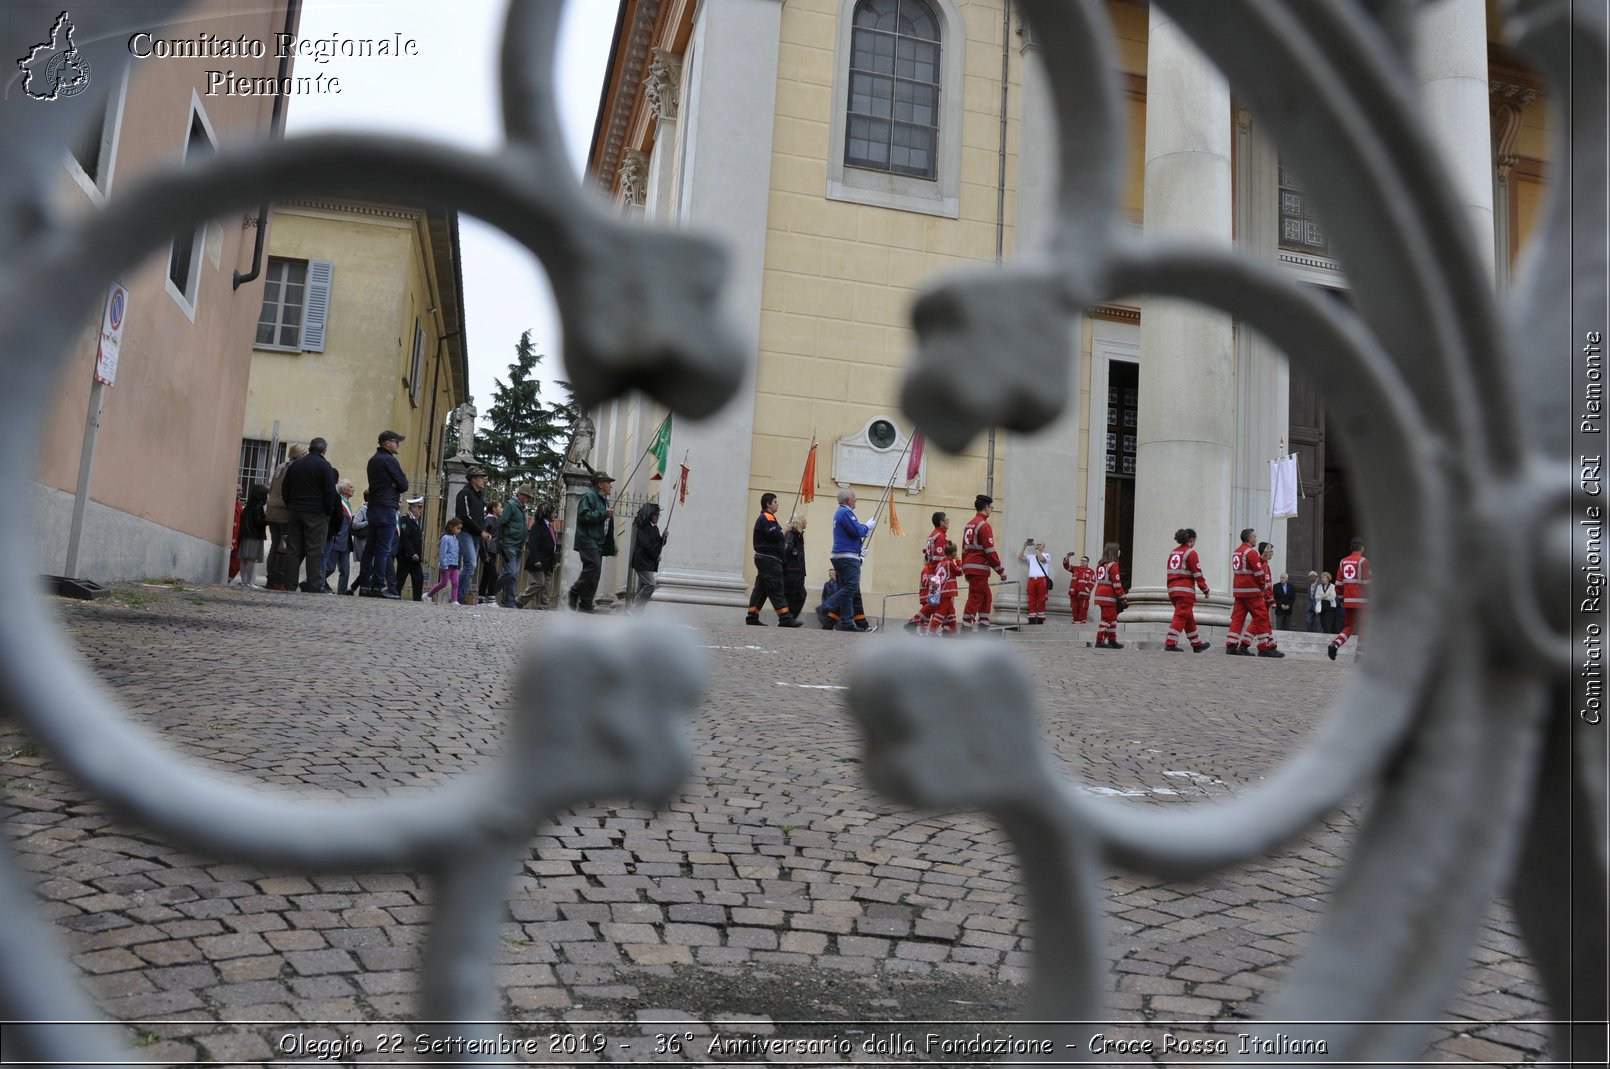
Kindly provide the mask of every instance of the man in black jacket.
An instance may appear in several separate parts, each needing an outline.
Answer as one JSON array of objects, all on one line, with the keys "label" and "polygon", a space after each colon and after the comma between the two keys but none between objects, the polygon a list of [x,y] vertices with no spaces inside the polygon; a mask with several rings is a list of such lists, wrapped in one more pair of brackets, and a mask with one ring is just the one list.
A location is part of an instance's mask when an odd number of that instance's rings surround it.
[{"label": "man in black jacket", "polygon": [[456,599],[462,604],[473,604],[474,578],[482,546],[491,540],[485,528],[487,509],[483,495],[486,479],[485,471],[478,465],[469,465],[466,469],[467,484],[455,497],[454,514],[464,525],[458,536],[460,551],[460,569]]},{"label": "man in black jacket", "polygon": [[399,521],[399,548],[397,558],[397,588],[400,593],[405,579],[412,581],[412,600],[422,601],[423,583],[422,563],[424,550],[421,518],[423,507],[423,497],[408,499],[408,512]]},{"label": "man in black jacket", "polygon": [[778,615],[780,627],[792,628],[802,626],[791,612],[783,587],[783,561],[785,550],[785,534],[775,515],[777,495],[769,493],[762,495],[760,514],[757,518],[753,533],[754,559],[757,571],[756,581],[750,596],[746,624],[765,626],[759,617],[760,609],[769,598]]},{"label": "man in black jacket", "polygon": [[396,550],[398,534],[398,515],[401,495],[409,489],[409,482],[396,458],[397,450],[406,437],[388,429],[378,436],[377,450],[368,462],[368,515],[370,536],[365,545],[363,563],[366,585],[359,593],[363,596],[399,599],[398,584],[391,579],[390,563]]},{"label": "man in black jacket", "polygon": [[305,579],[298,588],[304,592],[332,593],[324,582],[323,557],[331,513],[338,507],[337,480],[335,470],[324,457],[328,443],[320,436],[310,441],[308,454],[288,466],[283,480],[282,495],[290,517],[287,535],[288,577],[294,584],[298,570],[305,566]]}]

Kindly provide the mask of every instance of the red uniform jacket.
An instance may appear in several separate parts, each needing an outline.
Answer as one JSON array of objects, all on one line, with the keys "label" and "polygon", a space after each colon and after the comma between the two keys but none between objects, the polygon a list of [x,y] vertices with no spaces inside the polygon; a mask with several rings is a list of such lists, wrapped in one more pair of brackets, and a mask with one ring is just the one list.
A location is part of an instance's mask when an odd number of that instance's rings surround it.
[{"label": "red uniform jacket", "polygon": [[948,534],[945,528],[935,527],[928,538],[924,550],[924,565],[921,574],[922,578],[921,585],[925,591],[929,579],[934,573],[937,567],[945,558],[944,550],[948,540]]},{"label": "red uniform jacket", "polygon": [[937,591],[942,598],[954,598],[958,592],[958,583],[957,574],[960,570],[959,565],[953,561],[941,560],[935,567],[930,583],[930,592]]},{"label": "red uniform jacket", "polygon": [[1002,572],[1003,567],[995,548],[993,532],[986,515],[979,513],[964,527],[962,545],[962,568],[964,572],[975,573]]},{"label": "red uniform jacket", "polygon": [[1095,570],[1095,587],[1094,602],[1115,604],[1118,597],[1122,597],[1125,592],[1122,586],[1119,561],[1112,561],[1098,566]]},{"label": "red uniform jacket", "polygon": [[1338,567],[1337,578],[1347,608],[1361,608],[1367,604],[1370,581],[1370,566],[1368,560],[1358,551],[1344,558]]},{"label": "red uniform jacket", "polygon": [[1267,592],[1267,578],[1264,564],[1255,547],[1249,544],[1242,544],[1232,553],[1231,566],[1233,581],[1233,593],[1235,597],[1254,596],[1264,596]]},{"label": "red uniform jacket", "polygon": [[1198,554],[1194,548],[1186,545],[1179,545],[1169,552],[1167,560],[1167,588],[1170,595],[1192,592],[1193,586],[1198,587],[1204,597],[1208,595],[1209,588],[1202,571]]},{"label": "red uniform jacket", "polygon": [[1064,567],[1072,574],[1072,581],[1070,589],[1070,595],[1088,597],[1094,589],[1096,584],[1096,570],[1088,565],[1081,565],[1075,566],[1064,564]]}]

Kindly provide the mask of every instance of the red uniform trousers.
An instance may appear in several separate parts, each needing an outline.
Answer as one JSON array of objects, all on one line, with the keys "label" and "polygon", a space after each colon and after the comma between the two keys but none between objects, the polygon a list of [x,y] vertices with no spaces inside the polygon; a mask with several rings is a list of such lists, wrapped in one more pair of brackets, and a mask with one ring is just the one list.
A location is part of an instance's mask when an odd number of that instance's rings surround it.
[{"label": "red uniform trousers", "polygon": [[990,588],[990,572],[966,571],[966,576],[968,587],[968,593],[963,612],[962,624],[970,629],[989,625],[992,606],[992,594]]},{"label": "red uniform trousers", "polygon": [[935,606],[924,602],[921,609],[923,620],[922,633],[931,635],[944,634],[957,634],[959,630],[955,610],[954,593],[942,593],[939,603]]},{"label": "red uniform trousers", "polygon": [[1200,638],[1196,628],[1194,613],[1195,595],[1192,591],[1179,592],[1171,591],[1169,595],[1174,607],[1174,615],[1164,645],[1173,648],[1178,646],[1178,640],[1183,634],[1192,646],[1200,645]]},{"label": "red uniform trousers", "polygon": [[1118,611],[1115,602],[1100,601],[1097,603],[1099,612],[1099,621],[1097,635],[1097,642],[1116,641],[1117,635],[1117,623]]},{"label": "red uniform trousers", "polygon": [[1070,593],[1070,606],[1074,624],[1082,624],[1087,622],[1090,602],[1090,594]]},{"label": "red uniform trousers", "polygon": [[931,565],[926,565],[921,573],[919,583],[919,602],[918,609],[910,619],[909,623],[921,625],[925,622],[928,615],[926,601],[930,591],[930,581],[934,570]]},{"label": "red uniform trousers", "polygon": [[1331,644],[1337,648],[1343,647],[1350,636],[1361,635],[1365,608],[1361,605],[1356,608],[1350,600],[1344,606],[1344,622],[1343,627]]},{"label": "red uniform trousers", "polygon": [[1275,648],[1268,610],[1268,603],[1262,591],[1249,594],[1235,596],[1226,647],[1233,648],[1256,638],[1260,650]]},{"label": "red uniform trousers", "polygon": [[1037,619],[1043,621],[1047,614],[1048,586],[1048,579],[1044,576],[1029,578],[1028,583],[1028,618],[1032,621]]}]

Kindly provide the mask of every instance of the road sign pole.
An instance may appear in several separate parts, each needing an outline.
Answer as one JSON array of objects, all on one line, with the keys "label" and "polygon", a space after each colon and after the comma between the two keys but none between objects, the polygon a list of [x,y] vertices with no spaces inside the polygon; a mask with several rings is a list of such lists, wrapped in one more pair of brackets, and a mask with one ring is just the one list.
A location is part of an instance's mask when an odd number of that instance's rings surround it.
[{"label": "road sign pole", "polygon": [[78,557],[84,517],[88,500],[91,476],[102,411],[105,384],[97,378],[92,384],[80,461],[80,466],[68,540],[67,555],[64,573],[68,578],[78,578]]}]

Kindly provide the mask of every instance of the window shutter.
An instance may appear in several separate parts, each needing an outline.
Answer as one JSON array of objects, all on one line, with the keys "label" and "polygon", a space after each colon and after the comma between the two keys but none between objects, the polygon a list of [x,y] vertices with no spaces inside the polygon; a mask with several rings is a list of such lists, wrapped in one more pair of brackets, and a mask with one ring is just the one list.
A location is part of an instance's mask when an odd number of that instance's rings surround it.
[{"label": "window shutter", "polygon": [[305,351],[323,352],[333,269],[332,261],[314,260],[309,262],[300,348]]}]

